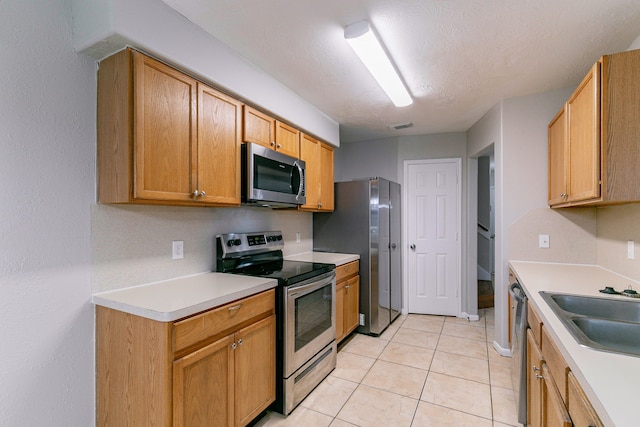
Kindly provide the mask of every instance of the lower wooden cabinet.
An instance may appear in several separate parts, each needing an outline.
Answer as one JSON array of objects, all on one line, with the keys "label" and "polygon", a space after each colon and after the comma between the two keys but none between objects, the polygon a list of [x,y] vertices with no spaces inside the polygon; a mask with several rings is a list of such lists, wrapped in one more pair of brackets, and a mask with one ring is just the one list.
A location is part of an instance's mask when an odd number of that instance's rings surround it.
[{"label": "lower wooden cabinet", "polygon": [[264,352],[265,349],[275,349],[275,315],[235,332],[174,362],[173,373],[174,382],[173,389],[174,427],[221,426],[244,426],[275,400],[275,352]]},{"label": "lower wooden cabinet", "polygon": [[602,427],[603,425],[576,378],[570,370],[556,343],[549,333],[548,328],[543,324],[534,308],[529,303],[528,321],[530,327],[527,332],[527,392],[528,426],[537,427],[567,427],[571,426],[582,427]]},{"label": "lower wooden cabinet", "polygon": [[569,414],[575,426],[603,427],[603,424],[572,372],[569,372],[568,377],[568,406]]},{"label": "lower wooden cabinet", "polygon": [[340,266],[336,270],[336,341],[340,342],[358,327],[359,323],[359,261],[353,261],[353,262]]},{"label": "lower wooden cabinet", "polygon": [[160,322],[99,306],[96,310],[96,324],[97,426],[145,425],[164,426],[245,426],[275,400],[275,298],[273,289],[176,322]]}]

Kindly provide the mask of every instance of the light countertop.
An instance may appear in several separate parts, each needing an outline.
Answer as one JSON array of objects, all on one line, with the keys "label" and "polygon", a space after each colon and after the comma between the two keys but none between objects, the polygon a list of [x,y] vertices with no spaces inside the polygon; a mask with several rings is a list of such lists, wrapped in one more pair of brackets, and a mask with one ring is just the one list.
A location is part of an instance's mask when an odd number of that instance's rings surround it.
[{"label": "light countertop", "polygon": [[329,253],[331,252],[306,252],[300,254],[288,256],[285,257],[286,260],[325,263],[334,264],[338,266],[357,260],[361,257],[357,254]]},{"label": "light countertop", "polygon": [[628,297],[601,294],[598,290],[610,285],[617,290],[627,289],[630,284],[636,290],[640,289],[638,282],[597,266],[591,265],[582,265],[511,261],[510,265],[524,289],[531,303],[554,339],[570,368],[578,380],[605,426],[627,426],[638,425],[638,417],[636,405],[640,403],[640,357],[636,357],[604,352],[580,346],[540,295],[539,291],[548,291],[629,300]]},{"label": "light countertop", "polygon": [[95,304],[158,321],[169,322],[213,308],[276,287],[278,281],[271,279],[213,272],[199,274],[123,289],[93,294],[91,301]]}]

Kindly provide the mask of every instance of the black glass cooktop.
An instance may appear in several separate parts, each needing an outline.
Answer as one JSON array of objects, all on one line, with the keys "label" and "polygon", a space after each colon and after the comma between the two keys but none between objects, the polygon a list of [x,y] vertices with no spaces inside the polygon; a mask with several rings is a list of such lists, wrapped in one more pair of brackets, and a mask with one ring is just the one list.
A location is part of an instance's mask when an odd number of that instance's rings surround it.
[{"label": "black glass cooktop", "polygon": [[280,260],[271,262],[254,265],[250,265],[235,269],[229,272],[246,275],[270,278],[277,279],[280,285],[285,286],[293,285],[322,274],[327,273],[335,269],[335,265],[333,264],[295,261]]}]

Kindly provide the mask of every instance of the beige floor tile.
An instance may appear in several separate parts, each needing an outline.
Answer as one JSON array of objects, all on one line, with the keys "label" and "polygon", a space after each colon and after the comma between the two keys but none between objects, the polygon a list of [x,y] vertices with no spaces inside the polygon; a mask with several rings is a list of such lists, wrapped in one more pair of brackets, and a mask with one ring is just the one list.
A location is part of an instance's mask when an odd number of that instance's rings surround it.
[{"label": "beige floor tile", "polygon": [[400,314],[392,323],[391,325],[399,327],[401,327],[404,322],[408,317],[410,315],[406,314]]},{"label": "beige floor tile", "polygon": [[379,338],[361,334],[355,334],[344,347],[342,347],[341,351],[352,353],[373,358],[377,358],[383,350],[388,342]]},{"label": "beige floor tile", "polygon": [[299,405],[330,416],[334,418],[357,387],[358,383],[346,380],[330,375]]},{"label": "beige floor tile", "polygon": [[421,401],[418,406],[412,425],[416,427],[459,427],[463,426],[474,427],[492,427],[492,421],[488,419],[483,418],[455,410]]},{"label": "beige floor tile", "polygon": [[475,358],[451,353],[436,351],[431,364],[430,371],[465,379],[479,382],[489,384],[489,372],[488,363],[486,359]]},{"label": "beige floor tile", "polygon": [[445,320],[445,325],[448,324],[455,324],[471,326],[480,327],[485,327],[485,319],[486,318],[482,317],[477,321],[471,321],[465,318],[451,317],[446,317]]},{"label": "beige floor tile", "polygon": [[428,316],[413,315],[409,315],[401,327],[412,329],[429,332],[436,333],[441,333],[444,322],[444,317]]},{"label": "beige floor tile", "polygon": [[379,359],[421,369],[428,370],[431,364],[434,352],[434,350],[410,345],[393,342],[390,342],[385,348],[379,358]]},{"label": "beige floor tile", "polygon": [[[514,426],[507,424],[502,423],[495,421],[493,423],[493,427],[514,427]],[[522,427],[522,424],[518,424],[520,423],[516,424],[517,427]],[[333,425],[334,424],[330,425],[333,426]]]},{"label": "beige floor tile", "polygon": [[443,326],[442,334],[445,335],[453,336],[481,341],[486,342],[486,333],[485,328],[483,328],[466,325],[448,323]]},{"label": "beige floor tile", "polygon": [[390,341],[393,337],[399,328],[400,327],[394,324],[390,324],[385,330],[379,337],[379,339],[387,341]]},{"label": "beige floor tile", "polygon": [[465,356],[488,359],[486,342],[457,337],[442,335],[439,340],[438,345],[436,349],[439,351],[458,354]]},{"label": "beige floor tile", "polygon": [[282,415],[274,412],[270,412],[257,423],[255,427],[296,427],[303,426],[328,427],[334,418],[303,407],[297,407],[289,416],[285,417]]},{"label": "beige floor tile", "polygon": [[415,399],[419,399],[427,376],[428,371],[424,370],[381,360],[378,360],[369,371],[361,383],[373,387]]},{"label": "beige floor tile", "polygon": [[512,389],[511,374],[511,365],[490,360],[489,363],[490,379],[490,383],[492,386],[501,387],[505,388]]},{"label": "beige floor tile", "polygon": [[486,338],[487,342],[492,343],[495,339],[495,328],[491,327],[487,327],[486,330]]},{"label": "beige floor tile", "polygon": [[375,361],[375,359],[351,353],[340,351],[337,355],[337,362],[336,367],[332,373],[333,376],[358,383],[362,380]]},{"label": "beige floor tile", "polygon": [[493,346],[493,343],[488,343],[487,348],[489,359],[491,361],[504,364],[511,365],[512,359],[510,356],[501,356]]},{"label": "beige floor tile", "polygon": [[490,391],[489,385],[463,379],[440,374],[430,371],[420,400],[438,405],[472,414],[481,417],[491,419],[492,413]]},{"label": "beige floor tile", "polygon": [[394,336],[391,342],[406,344],[425,348],[436,349],[440,335],[435,333],[426,332],[400,327]]},{"label": "beige floor tile", "polygon": [[337,417],[339,419],[363,427],[395,427],[410,426],[418,401],[410,398],[401,396],[397,394],[374,388],[364,385],[360,385],[353,394],[339,413]]},{"label": "beige floor tile", "polygon": [[342,420],[336,419],[334,419],[332,423],[331,422],[330,427],[358,427],[355,425]]},{"label": "beige floor tile", "polygon": [[512,390],[510,389],[492,386],[491,389],[493,413],[493,419],[495,421],[514,426],[518,426],[520,425],[517,420],[517,413],[514,395]]}]

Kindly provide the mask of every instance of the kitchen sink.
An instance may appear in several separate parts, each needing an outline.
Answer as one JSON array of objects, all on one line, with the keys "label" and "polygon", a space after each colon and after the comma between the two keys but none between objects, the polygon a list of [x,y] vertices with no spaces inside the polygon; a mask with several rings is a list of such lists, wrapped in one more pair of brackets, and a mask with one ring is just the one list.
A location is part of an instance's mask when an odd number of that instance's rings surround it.
[{"label": "kitchen sink", "polygon": [[[611,320],[627,321],[634,322],[640,322],[640,305],[639,301],[592,297],[564,294],[553,294],[541,293],[549,304],[548,297],[564,311],[574,314]],[[545,298],[546,295],[550,296]]]},{"label": "kitchen sink", "polygon": [[580,345],[598,350],[631,355],[640,357],[640,300],[623,300],[611,298],[603,298],[544,292],[539,293],[563,323],[567,329]]}]

